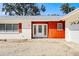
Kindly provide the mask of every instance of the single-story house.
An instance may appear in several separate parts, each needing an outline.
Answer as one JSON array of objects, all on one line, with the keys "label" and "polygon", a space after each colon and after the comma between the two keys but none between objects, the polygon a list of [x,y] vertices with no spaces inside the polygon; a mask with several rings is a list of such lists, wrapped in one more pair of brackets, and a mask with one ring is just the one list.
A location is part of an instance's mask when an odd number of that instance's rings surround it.
[{"label": "single-story house", "polygon": [[75,10],[64,16],[0,16],[0,39],[35,39],[37,38],[42,39],[47,38],[52,39],[50,38],[55,39],[59,39],[69,41],[79,42],[79,9],[75,9]]}]

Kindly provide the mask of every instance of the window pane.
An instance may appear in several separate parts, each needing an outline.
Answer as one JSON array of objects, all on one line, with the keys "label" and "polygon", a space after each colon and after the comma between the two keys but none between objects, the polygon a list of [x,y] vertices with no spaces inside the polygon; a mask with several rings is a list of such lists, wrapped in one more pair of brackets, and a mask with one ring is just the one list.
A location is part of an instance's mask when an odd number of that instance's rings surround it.
[{"label": "window pane", "polygon": [[36,25],[34,25],[34,35],[36,35]]},{"label": "window pane", "polygon": [[38,29],[39,33],[42,33],[42,25],[38,25]]},{"label": "window pane", "polygon": [[0,31],[5,31],[5,24],[0,24]]},{"label": "window pane", "polygon": [[18,26],[19,28],[18,24],[13,24],[13,31],[18,31]]},{"label": "window pane", "polygon": [[57,26],[57,30],[60,31],[64,28],[63,27],[62,23],[58,23]]},{"label": "window pane", "polygon": [[12,24],[6,24],[6,31],[12,31]]},{"label": "window pane", "polygon": [[46,25],[44,25],[44,35],[46,35]]}]

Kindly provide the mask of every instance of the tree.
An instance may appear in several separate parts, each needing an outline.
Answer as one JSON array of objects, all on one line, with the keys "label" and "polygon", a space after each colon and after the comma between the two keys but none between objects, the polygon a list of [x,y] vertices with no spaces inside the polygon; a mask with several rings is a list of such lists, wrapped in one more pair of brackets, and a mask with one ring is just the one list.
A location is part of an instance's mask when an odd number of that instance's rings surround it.
[{"label": "tree", "polygon": [[60,8],[61,11],[63,11],[63,13],[67,14],[75,9],[75,7],[71,7],[69,3],[66,3],[62,4],[62,6]]},{"label": "tree", "polygon": [[3,3],[3,6],[2,11],[4,11],[7,16],[7,14],[10,15],[17,15],[21,16],[32,15],[40,15],[41,14],[40,11],[44,12],[46,10],[44,5],[40,6],[42,7],[40,8],[34,3]]}]

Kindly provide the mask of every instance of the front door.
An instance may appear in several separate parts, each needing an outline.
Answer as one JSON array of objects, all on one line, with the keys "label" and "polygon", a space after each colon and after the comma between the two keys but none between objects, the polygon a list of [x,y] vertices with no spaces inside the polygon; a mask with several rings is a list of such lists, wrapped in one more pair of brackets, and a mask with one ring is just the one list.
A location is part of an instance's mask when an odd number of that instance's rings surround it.
[{"label": "front door", "polygon": [[33,36],[34,38],[38,38],[47,37],[47,28],[48,30],[47,26],[48,28],[47,24],[33,24]]}]

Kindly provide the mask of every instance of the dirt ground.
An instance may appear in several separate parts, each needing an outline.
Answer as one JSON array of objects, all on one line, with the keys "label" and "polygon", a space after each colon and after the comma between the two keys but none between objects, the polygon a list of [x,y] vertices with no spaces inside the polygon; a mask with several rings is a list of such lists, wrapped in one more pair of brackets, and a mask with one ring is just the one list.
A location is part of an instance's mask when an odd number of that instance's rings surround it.
[{"label": "dirt ground", "polygon": [[21,40],[13,41],[9,41],[3,42],[5,41],[0,41],[0,56],[79,56],[79,45],[75,43],[71,42],[67,42],[63,40],[57,40],[51,39],[53,40],[49,39],[50,40],[46,39],[41,40],[43,39],[40,40],[39,38],[38,40],[34,39],[32,40]]}]

